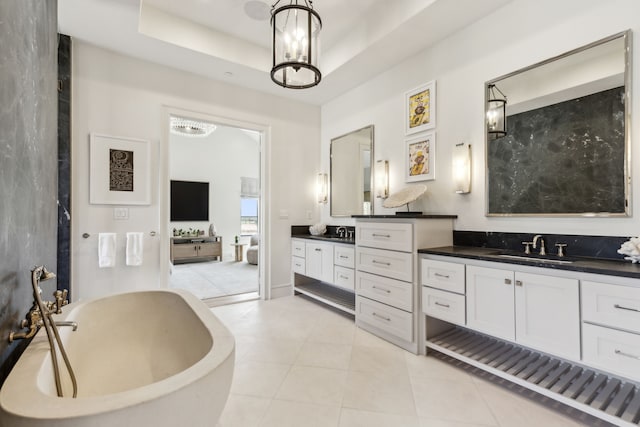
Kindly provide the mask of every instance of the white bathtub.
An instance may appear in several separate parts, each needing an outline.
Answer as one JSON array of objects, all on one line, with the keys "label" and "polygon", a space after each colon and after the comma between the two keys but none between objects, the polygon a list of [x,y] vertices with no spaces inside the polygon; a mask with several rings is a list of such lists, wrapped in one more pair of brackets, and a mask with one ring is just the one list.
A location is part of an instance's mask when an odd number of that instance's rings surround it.
[{"label": "white bathtub", "polygon": [[[78,398],[57,397],[48,344],[44,329],[38,333],[18,361],[0,391],[0,426],[56,427],[95,426],[214,426],[226,403],[233,375],[235,344],[230,332],[201,301],[188,292],[162,290],[121,294],[90,301],[70,304],[56,320],[77,321],[78,329],[74,332],[68,327],[61,327],[60,332],[78,381]],[[65,396],[72,396],[71,385],[63,361],[59,358]]]}]

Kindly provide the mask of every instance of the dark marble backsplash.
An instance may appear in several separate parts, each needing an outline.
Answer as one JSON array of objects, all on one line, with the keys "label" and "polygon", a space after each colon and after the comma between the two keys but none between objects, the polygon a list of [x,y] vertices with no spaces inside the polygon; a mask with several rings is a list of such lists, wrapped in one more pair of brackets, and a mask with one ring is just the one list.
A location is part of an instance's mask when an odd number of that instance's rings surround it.
[{"label": "dark marble backsplash", "polygon": [[[309,229],[309,225],[292,225],[291,228],[291,236],[302,235],[310,235]],[[327,225],[327,230],[326,235],[337,235],[337,228],[341,226],[331,225]],[[344,226],[348,231],[353,231],[355,234],[355,226]]]},{"label": "dark marble backsplash", "polygon": [[[557,254],[556,242],[567,244],[565,251],[566,256],[588,257],[624,261],[624,256],[617,253],[622,243],[630,239],[627,237],[593,236],[550,234],[541,234],[545,242],[547,253],[553,255]],[[525,252],[523,242],[529,242],[533,240],[534,233],[519,233],[472,231],[453,231],[453,245],[458,246],[468,246],[492,248]]]}]

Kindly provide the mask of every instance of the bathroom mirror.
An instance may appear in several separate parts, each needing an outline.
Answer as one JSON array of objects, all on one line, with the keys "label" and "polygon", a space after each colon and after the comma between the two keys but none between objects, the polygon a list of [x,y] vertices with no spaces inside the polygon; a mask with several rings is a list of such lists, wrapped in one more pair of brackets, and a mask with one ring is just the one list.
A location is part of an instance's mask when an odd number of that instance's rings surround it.
[{"label": "bathroom mirror", "polygon": [[[490,81],[485,84],[486,127],[486,192],[487,216],[630,216],[630,177],[629,172],[631,71],[630,66],[630,31],[626,31]],[[500,118],[491,124],[492,113],[499,115],[501,111],[489,110],[490,99],[494,98],[506,96],[506,135],[502,136],[492,125],[501,123]]]},{"label": "bathroom mirror", "polygon": [[372,190],[372,168],[374,133],[374,126],[370,125],[335,138],[331,140],[330,153],[330,213],[332,217],[347,217],[353,215],[366,215],[373,214]]}]

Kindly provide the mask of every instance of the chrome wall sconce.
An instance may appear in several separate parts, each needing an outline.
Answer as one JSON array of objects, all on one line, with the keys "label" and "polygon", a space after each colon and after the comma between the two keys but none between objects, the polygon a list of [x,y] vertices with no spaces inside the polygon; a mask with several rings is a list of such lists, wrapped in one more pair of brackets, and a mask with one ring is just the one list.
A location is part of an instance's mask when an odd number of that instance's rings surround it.
[{"label": "chrome wall sconce", "polygon": [[459,194],[465,194],[470,193],[471,187],[471,149],[470,144],[461,143],[455,145],[452,155],[452,176],[455,188],[455,192]]},{"label": "chrome wall sconce", "polygon": [[[507,98],[494,83],[487,86],[488,93],[487,106],[487,133],[490,140],[491,140],[506,136],[506,110]],[[501,96],[501,97],[496,94],[496,90]]]},{"label": "chrome wall sconce", "polygon": [[319,173],[317,176],[316,185],[316,189],[317,199],[318,203],[322,204],[326,204],[328,201],[328,175],[325,173]]},{"label": "chrome wall sconce", "polygon": [[290,0],[289,4],[276,8],[280,1],[278,0],[272,7],[271,19],[272,33],[273,37],[272,42],[273,66],[271,72],[271,78],[277,84],[286,88],[301,89],[312,87],[320,83],[321,73],[318,66],[319,62],[319,36],[322,26],[321,17],[313,10],[312,1],[302,0],[299,5],[297,0]]},{"label": "chrome wall sconce", "polygon": [[389,164],[387,160],[378,160],[375,164],[374,174],[375,178],[375,192],[376,198],[380,198],[385,199],[389,196]]}]

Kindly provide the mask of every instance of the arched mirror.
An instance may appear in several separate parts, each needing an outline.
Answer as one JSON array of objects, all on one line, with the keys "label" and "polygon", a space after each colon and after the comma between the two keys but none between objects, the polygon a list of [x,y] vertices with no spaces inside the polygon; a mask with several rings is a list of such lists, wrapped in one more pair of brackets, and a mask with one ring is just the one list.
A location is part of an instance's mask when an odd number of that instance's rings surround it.
[{"label": "arched mirror", "polygon": [[560,216],[629,216],[630,196],[629,157],[630,135],[630,31],[626,31],[564,54],[487,82],[485,89],[487,134],[486,153],[487,171],[487,216]]},{"label": "arched mirror", "polygon": [[374,133],[374,126],[370,125],[338,137],[331,140],[330,191],[330,213],[332,217],[347,217],[353,215],[366,215],[373,214],[372,191],[372,168]]}]

